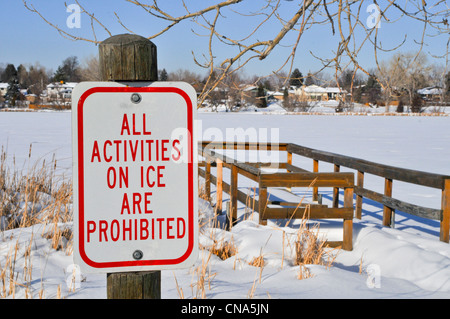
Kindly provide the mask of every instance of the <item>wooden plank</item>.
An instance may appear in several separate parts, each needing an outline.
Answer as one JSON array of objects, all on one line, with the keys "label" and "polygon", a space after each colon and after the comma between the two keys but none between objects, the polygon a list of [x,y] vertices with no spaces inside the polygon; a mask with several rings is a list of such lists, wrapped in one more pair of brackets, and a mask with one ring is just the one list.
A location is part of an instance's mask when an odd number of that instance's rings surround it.
[{"label": "wooden plank", "polygon": [[394,180],[440,189],[444,189],[444,179],[450,179],[450,176],[396,167],[390,166],[339,154],[317,150],[294,144],[287,144],[287,151],[291,153],[334,164],[383,177]]},{"label": "wooden plank", "polygon": [[289,172],[311,172],[307,170],[306,169],[300,168],[296,166],[292,165],[288,163],[286,165],[286,170]]},{"label": "wooden plank", "polygon": [[267,188],[262,186],[260,182],[259,187],[258,206],[259,220],[259,224],[264,225],[268,224],[267,223],[267,216],[266,218],[267,212],[267,199],[268,201],[267,194]]},{"label": "wooden plank", "polygon": [[209,201],[211,196],[211,186],[210,188],[211,182],[211,162],[209,161],[206,162],[205,173],[205,191],[208,202]]},{"label": "wooden plank", "polygon": [[[312,200],[317,202],[318,200],[318,188],[316,183],[314,183],[312,198]],[[319,171],[319,161],[315,159],[313,161],[313,171],[314,173],[318,173]]]},{"label": "wooden plank", "polygon": [[223,188],[223,167],[222,162],[221,160],[217,160],[217,175],[216,180],[214,184],[216,185],[216,201],[215,214],[217,215],[221,213],[222,212],[222,208]]},{"label": "wooden plank", "polygon": [[[333,202],[333,207],[338,208],[339,206],[339,189],[338,187],[334,187],[333,190],[333,197],[332,204]],[[336,173],[340,172],[340,166],[335,164],[334,167],[334,172]]]},{"label": "wooden plank", "polygon": [[283,187],[287,186],[294,187],[310,187],[313,185],[317,187],[352,187],[354,184],[354,173],[278,173],[266,174],[262,173],[259,177],[261,185],[265,187]]},{"label": "wooden plank", "polygon": [[[392,220],[394,212],[394,211],[390,206],[384,205],[383,210],[383,226],[391,227],[392,225]],[[387,197],[392,197],[392,192],[393,182],[391,179],[385,178],[385,182],[384,195]]]},{"label": "wooden plank", "polygon": [[254,174],[238,166],[234,166],[237,167],[238,173],[254,181],[258,182],[258,175],[260,174]]},{"label": "wooden plank", "polygon": [[[362,206],[363,198],[362,196],[357,194],[356,200],[355,211],[355,217],[359,219],[361,219],[362,215]],[[358,171],[357,174],[357,186],[362,188],[364,185],[364,172]]]},{"label": "wooden plank", "polygon": [[267,207],[264,213],[264,219],[299,219],[303,218],[314,219],[353,219],[353,208],[335,208],[321,207],[321,205],[312,205],[307,207]]},{"label": "wooden plank", "polygon": [[[292,167],[292,154],[291,152],[287,152],[287,164],[291,165]],[[288,170],[289,172],[289,169]]]},{"label": "wooden plank", "polygon": [[449,242],[450,222],[450,179],[445,180],[445,186],[443,191],[442,194],[442,216],[440,224],[440,240],[444,242]]},{"label": "wooden plank", "polygon": [[251,150],[257,150],[261,149],[268,150],[276,150],[285,151],[288,143],[271,143],[249,142],[225,142],[227,141],[222,142],[202,141],[201,144],[201,148],[218,149]]},{"label": "wooden plank", "polygon": [[307,203],[293,202],[275,201],[270,201],[270,200],[266,203],[269,205],[275,205],[284,206],[297,207],[316,206],[324,208],[329,206],[326,205],[316,204]]},{"label": "wooden plank", "polygon": [[237,212],[238,190],[238,169],[236,166],[232,166],[231,171],[230,193],[230,214],[229,219],[230,223],[229,225],[230,229],[235,223],[237,219]]},{"label": "wooden plank", "polygon": [[384,195],[361,187],[355,186],[354,190],[356,194],[387,206],[398,211],[401,211],[413,215],[424,218],[436,220],[441,220],[442,210],[429,208],[416,205],[412,204],[390,197]]},{"label": "wooden plank", "polygon": [[353,207],[353,199],[354,189],[352,188],[345,188],[344,191],[344,208],[346,209],[350,209],[352,214],[352,218],[344,218],[343,225],[343,245],[342,247],[344,250],[351,251],[353,246],[352,247],[353,225],[353,216],[354,212]]}]

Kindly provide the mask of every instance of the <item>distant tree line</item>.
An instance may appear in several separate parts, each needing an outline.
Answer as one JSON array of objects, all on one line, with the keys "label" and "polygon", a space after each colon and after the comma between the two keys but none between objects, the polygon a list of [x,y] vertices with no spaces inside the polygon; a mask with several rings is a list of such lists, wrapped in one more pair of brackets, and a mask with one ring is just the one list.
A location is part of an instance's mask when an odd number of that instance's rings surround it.
[{"label": "distant tree line", "polygon": [[40,94],[44,91],[49,83],[58,82],[75,82],[100,80],[98,62],[96,57],[87,58],[82,65],[76,56],[71,56],[62,61],[55,72],[37,63],[30,65],[21,64],[16,67],[15,65],[10,63],[6,64],[0,64],[0,82],[7,83],[9,87],[5,95],[0,97],[0,102],[6,102],[12,106],[16,106],[18,101],[25,100],[21,90],[26,89],[28,94],[35,94],[38,99]]},{"label": "distant tree line", "polygon": [[[263,77],[245,75],[242,70],[232,71],[220,81],[219,85],[212,90],[204,88],[214,83],[220,71],[212,72],[202,75],[192,71],[183,69],[168,72],[165,68],[159,70],[159,81],[184,81],[190,83],[198,92],[209,91],[207,99],[213,109],[222,103],[226,105],[227,111],[240,106],[242,102],[255,104],[259,107],[267,107],[266,91],[278,91],[284,94],[285,105],[290,105],[294,101],[289,101],[288,88],[314,85],[339,87],[349,93],[351,103],[369,103],[375,105],[388,105],[393,101],[397,101],[398,105],[397,111],[402,112],[406,106],[412,112],[420,112],[424,101],[417,95],[417,90],[426,87],[436,87],[441,88],[440,101],[450,101],[450,73],[444,68],[428,63],[426,56],[422,54],[406,53],[398,53],[388,60],[382,62],[368,75],[359,73],[350,69],[343,70],[337,78],[325,73],[308,71],[305,76],[297,67],[289,74],[283,71]],[[9,88],[5,96],[0,96],[0,103],[5,101],[14,106],[16,102],[25,99],[20,90],[26,89],[28,94],[35,94],[38,98],[49,83],[62,82],[101,81],[98,58],[94,56],[86,59],[81,64],[77,56],[70,56],[62,61],[55,71],[47,68],[38,63],[27,65],[0,64],[0,82],[9,84]],[[252,85],[256,88],[252,94],[242,94],[242,88]],[[297,108],[302,105],[307,109],[306,101],[297,101]]]}]

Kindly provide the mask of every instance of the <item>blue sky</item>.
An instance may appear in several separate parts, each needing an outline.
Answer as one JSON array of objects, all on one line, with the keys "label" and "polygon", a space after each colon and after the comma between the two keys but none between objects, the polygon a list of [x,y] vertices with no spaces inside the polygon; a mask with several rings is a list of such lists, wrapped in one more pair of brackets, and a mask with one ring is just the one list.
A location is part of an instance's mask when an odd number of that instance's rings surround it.
[{"label": "blue sky", "polygon": [[[31,64],[37,62],[46,67],[55,70],[65,58],[75,55],[82,61],[98,52],[98,47],[91,43],[66,39],[37,15],[27,10],[21,0],[0,0],[0,29],[2,33],[0,44],[0,63]],[[195,35],[193,31],[205,34],[204,30],[194,23],[184,23],[178,25],[165,34],[153,40],[158,48],[158,65],[160,69],[165,68],[169,71],[174,71],[180,68],[206,75],[206,70],[196,66],[193,60],[193,52],[199,61],[202,61],[202,54],[207,54],[207,38]],[[95,12],[95,16],[107,26],[113,34],[128,33],[118,22],[113,12],[118,12],[122,21],[137,34],[148,36],[162,30],[162,22],[151,18],[145,11],[127,3],[123,0],[96,0],[79,1],[87,10]],[[331,57],[339,39],[338,35],[332,36],[330,25],[313,27],[305,33],[297,50],[297,54],[293,67],[298,68],[305,74],[309,71],[319,70],[321,63],[311,55],[310,51],[321,57]],[[392,24],[382,22],[379,32],[385,47],[394,47],[406,38],[402,51],[416,51],[418,47],[414,40],[420,40],[422,29],[420,25],[410,20],[404,19]],[[69,29],[66,22],[70,14],[66,10],[63,0],[29,0],[48,20],[57,25],[63,30],[77,35],[92,38],[91,22],[86,15],[81,15],[81,28]],[[292,48],[284,46],[291,44],[297,34],[293,33],[264,61],[255,60],[243,69],[248,76],[267,74],[281,66]],[[229,11],[223,14],[227,17],[219,22],[218,29],[229,35],[239,35],[249,24],[261,21],[262,17],[238,17]],[[448,36],[431,39],[425,49],[425,53],[429,52],[435,55],[443,54]],[[263,41],[269,35],[276,34],[281,28],[281,24],[274,20],[254,36]],[[374,67],[373,50],[369,44],[367,49],[361,51],[359,57],[361,65],[366,68]],[[231,57],[232,53],[229,46],[220,46],[214,53],[219,58]],[[299,5],[293,2],[282,2],[282,13],[288,16]],[[110,36],[97,24],[95,28],[98,40],[103,40]],[[197,0],[186,1],[192,10],[211,1]],[[250,11],[257,2],[247,0],[239,4],[240,8]],[[165,4],[181,3],[177,0],[162,1]],[[361,18],[371,15],[362,8]],[[441,58],[437,63],[445,64]],[[380,58],[388,58],[387,53]],[[75,1],[67,0],[68,5]]]}]

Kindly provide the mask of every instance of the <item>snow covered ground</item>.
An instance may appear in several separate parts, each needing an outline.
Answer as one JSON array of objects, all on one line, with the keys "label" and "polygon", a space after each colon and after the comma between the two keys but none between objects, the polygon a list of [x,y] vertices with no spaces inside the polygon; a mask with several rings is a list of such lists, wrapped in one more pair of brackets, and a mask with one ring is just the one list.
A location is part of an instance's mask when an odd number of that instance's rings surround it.
[{"label": "snow covered ground", "polygon": [[[439,241],[439,223],[396,212],[395,228],[381,227],[382,206],[364,201],[362,220],[354,220],[353,251],[339,251],[332,267],[314,265],[308,266],[311,278],[298,280],[299,266],[293,266],[293,241],[299,224],[288,226],[270,221],[267,226],[257,225],[258,215],[246,212],[242,204],[238,212],[241,221],[230,232],[219,229],[203,228],[199,244],[208,245],[213,235],[217,241],[226,240],[235,243],[237,255],[223,261],[213,254],[208,261],[207,272],[206,298],[221,299],[271,298],[276,299],[347,298],[450,298],[450,245]],[[199,113],[199,135],[205,140],[234,137],[238,140],[250,139],[289,142],[396,166],[450,175],[450,117],[349,116],[262,114],[254,111],[238,113]],[[73,274],[74,267],[71,254],[61,250],[55,251],[43,234],[48,230],[43,224],[27,228],[0,232],[0,273],[18,242],[19,243],[14,275],[18,284],[13,298],[38,297],[39,292],[44,291],[44,298],[57,298],[59,286],[61,297],[70,299],[91,298],[106,298],[106,275]],[[0,112],[0,144],[7,150],[9,163],[19,170],[27,168],[30,144],[32,145],[31,162],[56,157],[59,174],[71,177],[71,112]],[[193,268],[162,272],[162,298],[169,299],[200,297],[197,268],[208,259],[207,250],[201,250],[197,263]],[[394,197],[425,206],[440,208],[440,191],[394,183]],[[320,234],[331,237],[342,235],[341,222],[324,221],[320,227]],[[366,179],[365,185],[376,191],[382,191],[383,181],[375,177]],[[211,217],[212,209],[206,202],[198,200],[202,218]],[[312,160],[294,157],[294,164],[312,169]],[[262,254],[265,264],[263,268],[251,266],[249,262]],[[25,263],[32,264],[32,280],[25,280]],[[324,191],[324,202],[330,201],[330,194]],[[319,169],[326,171],[329,167],[322,163]],[[26,249],[31,249],[31,258],[26,255]]]}]

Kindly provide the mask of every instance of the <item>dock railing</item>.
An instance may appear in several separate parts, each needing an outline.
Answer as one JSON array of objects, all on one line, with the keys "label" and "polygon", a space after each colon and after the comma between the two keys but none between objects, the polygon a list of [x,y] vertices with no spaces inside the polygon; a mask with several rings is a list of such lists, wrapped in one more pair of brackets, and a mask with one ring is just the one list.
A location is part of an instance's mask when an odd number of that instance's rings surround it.
[{"label": "dock railing", "polygon": [[[440,222],[440,240],[448,243],[450,230],[450,176],[407,169],[381,164],[339,154],[318,150],[290,143],[278,143],[274,144],[241,142],[218,142],[204,141],[199,144],[199,153],[204,159],[199,165],[199,175],[205,178],[205,190],[208,197],[210,196],[210,183],[216,184],[216,212],[222,211],[222,191],[230,193],[230,209],[229,213],[230,227],[235,223],[237,216],[237,201],[245,203],[248,195],[238,189],[238,174],[242,175],[256,182],[258,186],[258,200],[254,199],[255,209],[259,214],[259,222],[264,225],[268,219],[287,218],[302,218],[307,211],[310,219],[331,218],[343,219],[343,237],[342,248],[352,250],[352,226],[353,218],[361,219],[363,197],[383,205],[383,226],[392,227],[396,210],[409,214]],[[392,198],[393,180],[442,190],[441,209],[424,207]],[[268,187],[306,187],[312,189],[312,203],[271,202],[268,198],[267,191]],[[286,162],[273,163],[251,162],[241,162],[225,155],[220,150],[231,150],[277,151],[286,153]],[[384,194],[379,193],[364,187],[364,177],[369,174],[384,177]],[[333,191],[332,207],[320,204],[318,188],[331,187]],[[312,159],[312,172],[292,164],[294,155]],[[319,172],[319,162],[334,164],[334,172]],[[223,180],[223,168],[230,168],[230,185]],[[344,189],[343,207],[339,207],[339,189]],[[265,167],[277,168],[277,172],[266,172]],[[211,166],[216,166],[216,176],[211,175]],[[355,172],[340,172],[344,167]],[[332,241],[331,246],[341,244]],[[356,185],[353,180],[356,172]],[[354,204],[354,194],[357,198]]]}]

